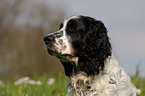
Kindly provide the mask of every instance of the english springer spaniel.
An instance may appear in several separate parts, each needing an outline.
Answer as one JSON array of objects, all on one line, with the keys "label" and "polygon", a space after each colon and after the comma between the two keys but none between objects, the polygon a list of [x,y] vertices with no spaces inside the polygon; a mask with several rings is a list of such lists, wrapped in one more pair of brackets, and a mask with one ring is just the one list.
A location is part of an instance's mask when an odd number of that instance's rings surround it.
[{"label": "english springer spaniel", "polygon": [[126,74],[124,70],[119,64],[115,57],[113,56],[112,51],[111,45],[107,34],[107,30],[103,23],[100,21],[90,17],[86,16],[74,16],[64,21],[60,26],[60,27],[59,31],[50,34],[45,37],[44,38],[45,43],[49,54],[55,56],[60,59],[61,62],[64,68],[66,76],[70,77],[70,81],[68,85],[67,90],[69,96],[136,96],[137,90],[135,86],[131,83],[130,77]]}]

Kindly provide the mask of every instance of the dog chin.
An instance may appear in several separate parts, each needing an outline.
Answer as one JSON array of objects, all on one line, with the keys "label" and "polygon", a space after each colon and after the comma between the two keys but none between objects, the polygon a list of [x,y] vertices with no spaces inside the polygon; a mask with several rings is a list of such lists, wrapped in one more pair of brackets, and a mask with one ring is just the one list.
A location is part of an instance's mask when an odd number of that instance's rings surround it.
[{"label": "dog chin", "polygon": [[58,53],[58,52],[51,49],[47,48],[48,53],[53,56],[57,57],[59,59],[64,62],[68,62],[71,61],[71,60],[74,56],[70,54],[64,54]]},{"label": "dog chin", "polygon": [[47,49],[48,53],[53,56],[57,53],[52,50],[48,48]]}]

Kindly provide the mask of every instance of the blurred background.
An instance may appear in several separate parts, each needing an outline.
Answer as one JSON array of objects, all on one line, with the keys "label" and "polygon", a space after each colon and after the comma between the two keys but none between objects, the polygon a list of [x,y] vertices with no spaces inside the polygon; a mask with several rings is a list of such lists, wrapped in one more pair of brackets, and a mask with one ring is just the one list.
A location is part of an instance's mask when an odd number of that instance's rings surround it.
[{"label": "blurred background", "polygon": [[43,40],[43,37],[49,33],[54,32],[58,30],[61,22],[65,19],[71,16],[76,15],[84,15],[93,17],[99,20],[103,21],[108,30],[108,34],[111,39],[112,46],[113,50],[113,53],[118,60],[121,66],[123,66],[126,72],[131,76],[135,75],[136,70],[136,66],[139,65],[140,75],[141,77],[145,77],[145,18],[145,13],[144,8],[145,1],[141,0],[124,0],[118,1],[112,0],[106,1],[100,0],[102,1],[94,0],[90,1],[88,0],[0,0],[0,79],[5,80],[10,80],[14,78],[26,76],[41,75],[45,74],[50,75],[55,75],[63,69],[58,59],[47,54]]}]

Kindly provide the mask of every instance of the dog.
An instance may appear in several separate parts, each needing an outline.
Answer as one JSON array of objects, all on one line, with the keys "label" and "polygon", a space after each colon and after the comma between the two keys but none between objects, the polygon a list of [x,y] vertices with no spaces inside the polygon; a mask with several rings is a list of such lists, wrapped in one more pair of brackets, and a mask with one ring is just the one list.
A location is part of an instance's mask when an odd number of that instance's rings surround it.
[{"label": "dog", "polygon": [[112,49],[110,42],[110,39],[107,34],[108,31],[102,21],[94,19],[94,18],[87,16],[83,16],[79,15],[81,16],[73,16],[65,20],[64,21],[60,26],[59,30],[56,32],[47,35],[44,39],[47,50],[50,55],[55,56],[60,59],[60,61],[64,67],[65,75],[69,77],[70,79],[67,89],[67,92],[68,96],[136,96],[137,90],[135,86],[131,83],[130,77],[126,74],[124,70],[119,64],[115,57],[113,56]]}]

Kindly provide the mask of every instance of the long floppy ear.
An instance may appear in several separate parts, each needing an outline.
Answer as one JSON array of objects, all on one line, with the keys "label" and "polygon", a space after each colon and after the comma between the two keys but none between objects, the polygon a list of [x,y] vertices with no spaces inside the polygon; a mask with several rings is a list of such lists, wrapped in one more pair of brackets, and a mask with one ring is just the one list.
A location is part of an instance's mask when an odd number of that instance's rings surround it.
[{"label": "long floppy ear", "polygon": [[60,60],[63,66],[65,71],[65,75],[69,77],[72,75],[73,69],[73,65],[69,62],[64,62]]},{"label": "long floppy ear", "polygon": [[109,39],[107,35],[107,30],[102,22],[89,17],[83,19],[87,19],[85,20],[86,26],[86,32],[83,33],[82,43],[80,47],[79,56],[78,65],[78,69],[81,71],[83,71],[87,73],[87,75],[94,75],[98,74],[102,69],[103,71],[104,66],[104,62],[107,57],[111,55],[111,45],[109,41]]}]

